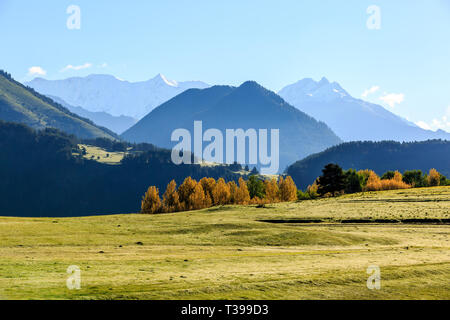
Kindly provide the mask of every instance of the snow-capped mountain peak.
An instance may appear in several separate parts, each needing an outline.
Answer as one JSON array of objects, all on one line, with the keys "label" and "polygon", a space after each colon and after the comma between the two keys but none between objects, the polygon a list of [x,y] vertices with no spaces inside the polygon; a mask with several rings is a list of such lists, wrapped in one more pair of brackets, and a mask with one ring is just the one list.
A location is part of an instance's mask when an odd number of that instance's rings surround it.
[{"label": "snow-capped mountain peak", "polygon": [[115,116],[119,116],[123,115],[139,119],[143,117],[155,108],[170,99],[188,89],[195,88],[203,89],[210,86],[206,83],[199,81],[178,82],[174,80],[170,80],[161,73],[147,81],[131,82],[116,78],[115,76],[102,74],[93,74],[86,77],[75,77],[62,80],[57,80],[53,81],[37,78],[27,83],[26,84],[42,94],[55,96],[60,98],[69,104],[75,106],[80,106],[89,111],[94,112],[105,112]]},{"label": "snow-capped mountain peak", "polygon": [[315,81],[310,78],[306,78],[299,81],[282,89],[279,93],[282,97],[287,97],[286,100],[291,101],[295,99],[296,103],[305,102],[309,100],[331,101],[333,100],[343,98],[350,95],[336,82],[330,82],[327,78],[323,77],[320,81]]},{"label": "snow-capped mountain peak", "polygon": [[386,140],[409,141],[443,138],[441,139],[448,139],[450,135],[444,132],[434,132],[421,129],[414,124],[396,115],[379,105],[354,98],[348,93],[336,82],[331,82],[324,78],[317,82],[310,78],[306,78],[288,86],[279,91],[279,95],[292,105],[319,120],[323,121],[328,124],[339,137],[346,141],[359,140],[371,140],[375,141]]}]

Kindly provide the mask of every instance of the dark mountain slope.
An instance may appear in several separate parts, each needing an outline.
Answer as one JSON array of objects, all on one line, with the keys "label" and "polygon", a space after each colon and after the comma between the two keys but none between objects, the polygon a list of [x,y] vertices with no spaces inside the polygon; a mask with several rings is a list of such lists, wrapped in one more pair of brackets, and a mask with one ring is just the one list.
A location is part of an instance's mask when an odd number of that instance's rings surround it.
[{"label": "dark mountain slope", "polygon": [[295,163],[288,168],[287,173],[292,176],[298,186],[304,188],[313,182],[319,176],[324,166],[330,163],[335,163],[346,169],[352,168],[358,170],[371,169],[380,175],[390,170],[397,170],[401,172],[418,169],[427,173],[430,169],[434,168],[446,176],[450,176],[450,141],[434,140],[420,142],[402,143],[390,141],[378,142],[355,142],[345,143],[328,149],[321,153],[315,154]]},{"label": "dark mountain slope", "polygon": [[185,92],[157,108],[122,135],[123,138],[132,142],[148,142],[162,147],[171,148],[177,144],[170,141],[173,130],[181,128],[188,129],[192,134],[194,121],[203,121],[203,131],[212,128],[220,129],[225,138],[225,129],[268,129],[280,129],[280,170],[284,169],[289,164],[310,154],[314,153],[341,142],[339,138],[323,123],[319,122],[286,103],[281,97],[253,82],[248,81],[239,87],[217,86],[202,90],[194,89]]},{"label": "dark mountain slope", "polygon": [[81,152],[78,147],[76,138],[54,129],[47,129],[36,131],[22,124],[8,123],[0,121],[0,216],[54,217],[128,213],[139,212],[141,198],[150,185],[156,185],[160,190],[162,195],[168,183],[174,178],[179,185],[188,175],[198,180],[205,176],[217,179],[223,177],[229,181],[238,179],[241,175],[234,173],[235,166],[224,166],[204,167],[197,165],[174,165],[171,160],[170,151],[147,146],[149,151],[125,157],[120,165],[108,165],[74,155]]}]

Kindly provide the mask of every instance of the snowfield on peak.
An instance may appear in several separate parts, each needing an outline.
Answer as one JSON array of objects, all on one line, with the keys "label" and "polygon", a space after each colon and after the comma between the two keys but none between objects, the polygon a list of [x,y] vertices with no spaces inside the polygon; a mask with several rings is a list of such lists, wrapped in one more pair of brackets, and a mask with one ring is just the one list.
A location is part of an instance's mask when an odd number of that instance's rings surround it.
[{"label": "snowfield on peak", "polygon": [[70,105],[79,106],[91,112],[105,112],[114,116],[128,116],[136,119],[140,119],[149,113],[156,107],[167,101],[188,89],[195,88],[204,89],[210,86],[202,81],[193,81],[179,82],[167,79],[164,75],[160,74],[150,80],[139,82],[130,82],[119,79],[111,75],[94,75],[96,74],[85,77],[75,77],[62,80],[48,80],[41,78],[37,78],[24,84],[43,94],[59,97]]}]

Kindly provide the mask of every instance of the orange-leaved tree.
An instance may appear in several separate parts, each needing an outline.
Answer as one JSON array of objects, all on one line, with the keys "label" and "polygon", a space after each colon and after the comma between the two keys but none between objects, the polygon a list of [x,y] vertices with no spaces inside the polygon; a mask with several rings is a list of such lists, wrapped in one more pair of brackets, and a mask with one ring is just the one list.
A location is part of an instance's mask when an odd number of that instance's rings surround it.
[{"label": "orange-leaved tree", "polygon": [[202,209],[206,207],[211,205],[211,203],[209,203],[208,205],[206,196],[202,186],[200,183],[197,183],[195,187],[193,192],[190,194],[189,198],[189,202],[191,205],[191,209],[196,210]]},{"label": "orange-leaved tree", "polygon": [[144,214],[153,214],[160,213],[161,209],[161,201],[159,195],[159,189],[153,186],[151,186],[147,191],[144,196],[141,203],[141,213]]},{"label": "orange-leaved tree", "polygon": [[178,193],[177,191],[177,187],[176,183],[173,179],[168,185],[165,192],[163,196],[163,211],[167,213],[169,213],[176,212],[181,210],[181,206]]},{"label": "orange-leaved tree", "polygon": [[213,190],[213,204],[216,205],[224,205],[229,204],[230,200],[230,192],[228,184],[227,184],[223,178],[220,178],[217,182]]},{"label": "orange-leaved tree", "polygon": [[266,180],[264,181],[265,187],[265,199],[270,203],[275,203],[280,202],[280,190],[277,182],[274,178],[270,180]]},{"label": "orange-leaved tree", "polygon": [[230,198],[229,203],[232,204],[236,204],[236,200],[238,191],[238,187],[236,183],[234,181],[230,181],[229,183],[228,181],[228,187],[230,191]]},{"label": "orange-leaved tree", "polygon": [[441,176],[437,170],[433,168],[433,169],[430,170],[427,179],[428,184],[430,187],[435,186],[439,186],[440,184],[440,176]]},{"label": "orange-leaved tree", "polygon": [[179,186],[178,191],[180,201],[182,210],[188,211],[193,209],[193,203],[190,201],[192,200],[191,196],[194,192],[197,185],[197,184],[196,180],[195,180],[190,177],[189,177],[184,180],[183,184]]},{"label": "orange-leaved tree", "polygon": [[239,177],[239,187],[237,191],[237,193],[235,197],[235,203],[238,204],[245,205],[249,203],[250,201],[250,196],[247,185],[246,181],[241,177],[240,179]]},{"label": "orange-leaved tree", "polygon": [[280,200],[286,202],[293,201],[297,200],[297,188],[293,180],[290,176],[289,176],[284,179],[280,178],[279,186],[280,194]]},{"label": "orange-leaved tree", "polygon": [[205,177],[200,180],[200,182],[201,184],[205,193],[205,196],[210,199],[211,203],[212,202],[213,196],[213,191],[216,184],[216,182],[214,178],[207,178]]}]

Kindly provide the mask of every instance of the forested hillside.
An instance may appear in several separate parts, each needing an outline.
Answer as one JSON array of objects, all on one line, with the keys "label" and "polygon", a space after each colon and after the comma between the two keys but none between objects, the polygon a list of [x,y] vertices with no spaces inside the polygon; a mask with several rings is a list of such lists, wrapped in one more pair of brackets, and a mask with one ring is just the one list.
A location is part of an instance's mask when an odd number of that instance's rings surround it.
[{"label": "forested hillside", "polygon": [[[237,181],[240,176],[234,172],[235,166],[222,166],[204,167],[197,165],[174,165],[171,160],[170,151],[153,147],[138,153],[125,157],[119,165],[109,165],[90,160],[83,159],[77,143],[80,141],[74,136],[70,136],[55,129],[48,129],[36,131],[24,125],[0,121],[0,216],[72,216],[139,212],[140,208],[140,200],[150,184],[164,190],[169,182],[174,179],[180,184],[188,175],[198,180],[205,176]],[[145,150],[141,145],[139,150]]]},{"label": "forested hillside", "polygon": [[313,183],[315,179],[319,176],[324,166],[330,163],[335,163],[345,169],[351,169],[359,170],[370,169],[381,175],[387,171],[396,170],[403,172],[407,170],[421,170],[425,173],[434,168],[444,175],[450,177],[450,141],[436,140],[431,140],[422,142],[401,143],[391,141],[377,142],[355,142],[345,143],[328,149],[320,153],[312,155],[302,160],[295,163],[288,168],[287,172],[294,180],[298,187],[304,188]]},{"label": "forested hillside", "polygon": [[14,80],[9,74],[0,70],[0,120],[18,123],[22,123],[36,129],[51,128],[55,128],[82,138],[90,138],[105,137],[111,139],[118,139],[117,135],[108,129],[98,126],[91,121],[81,117],[71,112],[61,105]]}]

